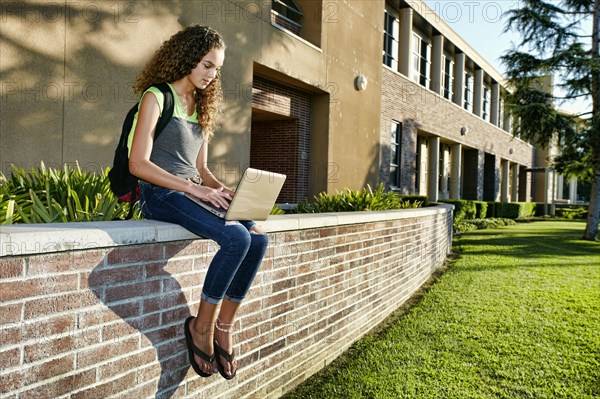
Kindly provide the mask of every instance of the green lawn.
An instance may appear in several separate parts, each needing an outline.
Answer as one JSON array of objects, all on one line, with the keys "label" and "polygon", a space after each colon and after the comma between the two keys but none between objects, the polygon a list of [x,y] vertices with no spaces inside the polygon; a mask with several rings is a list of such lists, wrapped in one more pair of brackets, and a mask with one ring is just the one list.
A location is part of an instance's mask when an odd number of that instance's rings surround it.
[{"label": "green lawn", "polygon": [[457,398],[600,398],[600,244],[580,240],[585,223],[566,221],[560,222],[540,221],[492,230],[475,231],[455,238],[454,247],[457,256],[437,282],[428,289],[420,302],[378,334],[368,336],[358,342],[343,356],[326,369],[289,394],[285,398],[417,398]]}]

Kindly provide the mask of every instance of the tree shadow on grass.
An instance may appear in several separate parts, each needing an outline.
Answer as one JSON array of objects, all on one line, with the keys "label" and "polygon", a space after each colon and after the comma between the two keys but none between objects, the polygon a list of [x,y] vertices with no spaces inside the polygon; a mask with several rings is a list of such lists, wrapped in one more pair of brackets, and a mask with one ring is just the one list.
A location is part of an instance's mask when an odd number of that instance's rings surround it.
[{"label": "tree shadow on grass", "polygon": [[[141,333],[149,340],[156,351],[156,355],[161,369],[156,388],[155,399],[165,399],[171,397],[185,378],[190,366],[187,360],[187,352],[182,322],[191,314],[187,299],[178,281],[165,270],[166,260],[154,263],[137,264],[132,262],[139,262],[134,254],[147,249],[135,249],[131,248],[123,250],[117,249],[109,253],[103,262],[94,268],[88,278],[89,287],[100,300],[104,304],[129,325],[132,329]],[[149,382],[155,378],[156,369],[151,366],[153,362],[139,366],[136,365],[139,374]],[[156,250],[150,247],[149,251]]]},{"label": "tree shadow on grass", "polygon": [[[563,229],[557,228],[542,228],[524,229],[520,231],[510,230],[503,234],[502,229],[495,229],[490,231],[480,230],[464,234],[456,239],[455,246],[461,252],[461,247],[469,247],[465,253],[472,256],[480,254],[487,257],[500,256],[508,256],[521,259],[531,259],[544,260],[545,264],[541,262],[529,263],[516,263],[513,267],[570,266],[577,266],[582,264],[577,258],[583,259],[583,263],[587,264],[586,259],[596,257],[600,250],[600,243],[581,240],[582,230],[567,228]],[[555,262],[566,257],[572,257],[574,262]],[[596,266],[600,266],[600,262],[595,262]]]}]

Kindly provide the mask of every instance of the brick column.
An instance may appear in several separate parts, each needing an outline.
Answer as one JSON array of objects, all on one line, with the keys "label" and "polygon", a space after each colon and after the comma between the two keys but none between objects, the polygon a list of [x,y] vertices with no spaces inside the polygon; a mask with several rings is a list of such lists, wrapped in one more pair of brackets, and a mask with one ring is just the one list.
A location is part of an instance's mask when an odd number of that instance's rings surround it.
[{"label": "brick column", "polygon": [[437,202],[439,198],[438,188],[439,182],[439,161],[440,141],[440,137],[430,137],[428,140],[428,176],[427,193],[429,201],[433,202]]},{"label": "brick column", "polygon": [[501,169],[500,174],[500,202],[509,202],[509,197],[508,199],[509,191],[509,160],[500,160]]},{"label": "brick column", "polygon": [[512,183],[510,199],[511,202],[517,202],[518,200],[519,177],[519,174],[520,168],[518,164],[514,163],[512,166],[513,172],[512,179]]},{"label": "brick column", "polygon": [[484,195],[485,165],[485,152],[477,149],[477,167],[478,171],[477,186],[477,195],[476,200],[484,200]]},{"label": "brick column", "polygon": [[460,199],[461,172],[462,164],[462,144],[455,144],[452,146],[451,163],[450,186],[450,198],[455,199]]}]

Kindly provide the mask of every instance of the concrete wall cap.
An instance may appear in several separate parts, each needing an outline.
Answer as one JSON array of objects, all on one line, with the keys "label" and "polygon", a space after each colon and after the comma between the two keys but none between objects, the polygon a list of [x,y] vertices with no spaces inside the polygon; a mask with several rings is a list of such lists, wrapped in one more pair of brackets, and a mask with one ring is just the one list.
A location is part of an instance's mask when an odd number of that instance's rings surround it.
[{"label": "concrete wall cap", "polygon": [[[199,239],[199,237],[177,225],[163,222],[148,220],[132,220],[128,221],[61,223],[41,224],[4,225],[0,227],[0,257],[30,255],[67,251],[164,242]],[[258,223],[269,233],[363,223],[427,216],[446,212],[454,207],[447,204],[440,204],[432,207],[400,210],[306,214],[295,214],[270,216],[268,220]]]}]

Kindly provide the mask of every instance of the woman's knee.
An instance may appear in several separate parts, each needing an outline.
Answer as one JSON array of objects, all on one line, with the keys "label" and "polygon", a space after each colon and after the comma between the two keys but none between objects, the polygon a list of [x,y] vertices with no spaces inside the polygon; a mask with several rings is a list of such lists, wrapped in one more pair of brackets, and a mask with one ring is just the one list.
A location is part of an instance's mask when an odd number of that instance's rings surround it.
[{"label": "woman's knee", "polygon": [[250,247],[252,243],[252,238],[250,232],[243,226],[237,222],[227,222],[223,229],[223,233],[224,237],[219,244],[222,248],[225,246],[231,246],[237,249],[245,249],[246,252]]},{"label": "woman's knee", "polygon": [[260,248],[263,249],[267,247],[268,243],[268,235],[264,233],[260,233],[250,230],[250,234],[252,242],[251,241],[251,246],[256,248]]}]

